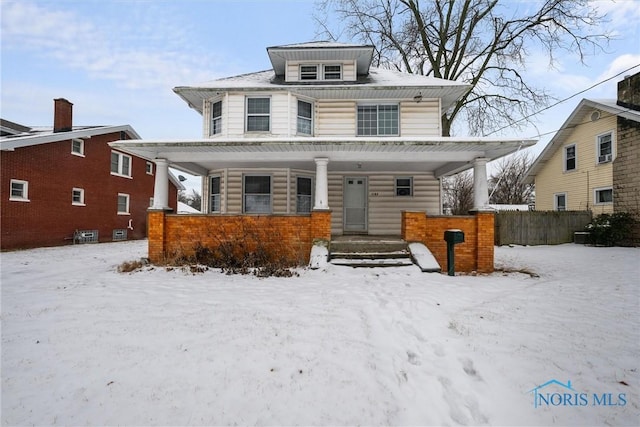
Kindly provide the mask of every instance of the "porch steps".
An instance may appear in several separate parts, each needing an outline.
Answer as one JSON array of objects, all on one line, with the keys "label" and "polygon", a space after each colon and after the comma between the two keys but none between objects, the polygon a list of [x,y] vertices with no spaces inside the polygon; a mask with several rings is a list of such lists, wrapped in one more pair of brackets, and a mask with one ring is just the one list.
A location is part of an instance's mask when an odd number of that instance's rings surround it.
[{"label": "porch steps", "polygon": [[386,267],[401,267],[414,265],[406,242],[398,238],[366,236],[341,236],[332,240],[329,246],[329,260],[331,264],[359,268]]}]

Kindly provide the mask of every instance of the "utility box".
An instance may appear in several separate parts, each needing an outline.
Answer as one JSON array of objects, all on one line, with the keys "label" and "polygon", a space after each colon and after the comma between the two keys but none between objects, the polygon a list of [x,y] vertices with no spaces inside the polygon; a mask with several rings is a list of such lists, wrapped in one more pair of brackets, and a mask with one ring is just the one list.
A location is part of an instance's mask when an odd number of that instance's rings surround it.
[{"label": "utility box", "polygon": [[445,230],[444,235],[444,239],[447,243],[447,258],[448,276],[455,276],[455,261],[454,248],[455,244],[464,243],[464,231],[457,229],[451,229],[449,230]]}]

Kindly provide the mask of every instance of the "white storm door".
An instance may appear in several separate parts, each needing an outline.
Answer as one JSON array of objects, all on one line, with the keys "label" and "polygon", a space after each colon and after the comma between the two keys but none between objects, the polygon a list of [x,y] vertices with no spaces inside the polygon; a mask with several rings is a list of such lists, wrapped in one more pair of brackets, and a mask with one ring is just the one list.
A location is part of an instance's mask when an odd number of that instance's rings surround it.
[{"label": "white storm door", "polygon": [[367,177],[344,177],[344,190],[343,194],[344,208],[344,232],[367,232]]}]

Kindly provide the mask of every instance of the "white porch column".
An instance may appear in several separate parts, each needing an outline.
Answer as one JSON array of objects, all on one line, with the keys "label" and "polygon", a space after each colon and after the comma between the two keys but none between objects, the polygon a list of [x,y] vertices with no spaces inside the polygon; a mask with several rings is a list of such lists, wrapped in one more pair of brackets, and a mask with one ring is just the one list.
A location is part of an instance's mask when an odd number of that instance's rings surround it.
[{"label": "white porch column", "polygon": [[486,165],[489,160],[488,158],[475,158],[474,163],[474,210],[481,210],[486,209],[489,203],[487,174]]},{"label": "white porch column", "polygon": [[316,210],[329,210],[328,199],[328,178],[327,167],[329,160],[328,158],[315,158],[314,160],[316,164],[315,191],[315,201],[313,209]]},{"label": "white porch column", "polygon": [[154,202],[151,209],[158,210],[169,210],[168,201],[169,197],[169,162],[165,159],[155,159],[154,161],[156,165],[154,191]]}]

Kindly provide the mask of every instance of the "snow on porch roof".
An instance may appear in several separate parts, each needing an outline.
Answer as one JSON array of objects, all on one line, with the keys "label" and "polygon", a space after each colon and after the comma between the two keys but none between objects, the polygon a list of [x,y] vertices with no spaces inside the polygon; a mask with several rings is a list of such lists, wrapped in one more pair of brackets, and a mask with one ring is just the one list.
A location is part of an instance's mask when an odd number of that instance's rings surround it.
[{"label": "snow on porch roof", "polygon": [[455,173],[471,168],[475,159],[480,157],[494,160],[536,143],[533,139],[509,139],[434,137],[395,137],[383,138],[356,137],[314,138],[294,137],[269,140],[261,138],[222,138],[198,140],[126,140],[109,143],[112,147],[150,160],[166,159],[176,168],[192,174],[206,176],[211,170],[229,167],[238,168],[273,167],[314,168],[314,158],[329,158],[329,171],[349,170],[374,171],[395,170],[399,171],[410,170],[432,171],[438,177]]}]

